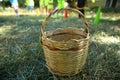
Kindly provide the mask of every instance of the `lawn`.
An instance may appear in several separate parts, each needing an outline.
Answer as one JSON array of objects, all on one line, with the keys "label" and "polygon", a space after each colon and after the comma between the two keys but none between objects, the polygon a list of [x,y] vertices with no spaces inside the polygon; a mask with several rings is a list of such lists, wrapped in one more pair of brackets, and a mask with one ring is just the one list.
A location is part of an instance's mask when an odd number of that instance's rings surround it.
[{"label": "lawn", "polygon": [[[47,16],[42,15],[38,15],[22,14],[19,16],[14,16],[14,13],[9,14],[8,15],[9,11],[1,11],[0,14],[0,80],[119,80],[120,78],[120,15],[119,11],[112,10],[108,11],[103,11],[101,15],[101,20],[99,24],[97,25],[93,25],[93,20],[95,16],[95,11],[87,11],[86,14],[86,19],[89,25],[90,41],[89,45],[89,49],[87,58],[86,63],[82,71],[78,74],[74,76],[70,76],[62,77],[51,74],[48,70],[46,66],[46,62],[44,57],[44,53],[42,47],[40,43],[40,35],[42,22],[45,18]],[[77,16],[77,15],[71,13],[69,17],[66,19],[62,18],[64,17],[60,15],[54,15],[48,20],[46,25],[45,26],[45,31],[52,30],[59,28],[70,27],[84,28],[83,23]]]}]

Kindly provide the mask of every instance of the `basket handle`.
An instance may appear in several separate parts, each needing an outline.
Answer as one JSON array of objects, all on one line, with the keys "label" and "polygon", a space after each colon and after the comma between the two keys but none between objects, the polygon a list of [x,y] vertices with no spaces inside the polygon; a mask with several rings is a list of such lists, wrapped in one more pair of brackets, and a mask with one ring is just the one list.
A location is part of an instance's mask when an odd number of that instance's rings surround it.
[{"label": "basket handle", "polygon": [[41,33],[41,37],[42,37],[44,32],[45,26],[45,25],[47,21],[51,16],[51,15],[55,14],[55,13],[60,11],[62,10],[66,11],[65,10],[71,11],[75,13],[79,13],[77,14],[81,15],[82,20],[85,26],[85,30],[84,30],[87,34],[89,32],[88,28],[88,24],[86,20],[84,15],[79,11],[77,9],[67,8],[63,8],[61,9],[57,9],[48,15],[45,19],[42,24]]}]

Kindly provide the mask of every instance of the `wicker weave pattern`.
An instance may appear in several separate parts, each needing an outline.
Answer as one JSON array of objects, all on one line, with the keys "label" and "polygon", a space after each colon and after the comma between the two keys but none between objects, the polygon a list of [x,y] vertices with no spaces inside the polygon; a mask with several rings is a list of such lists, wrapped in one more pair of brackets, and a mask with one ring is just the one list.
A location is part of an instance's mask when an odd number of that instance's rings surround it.
[{"label": "wicker weave pattern", "polygon": [[[84,49],[83,51],[83,49],[78,51],[73,51],[75,52],[71,51],[64,51],[64,53],[61,51],[54,51],[50,50],[44,46],[45,55],[48,67],[50,71],[54,74],[56,74],[62,76],[69,76],[74,75],[81,71],[82,68],[85,63],[85,62],[87,55],[86,51],[88,51]],[[47,54],[48,53],[50,54]]]},{"label": "wicker weave pattern", "polygon": [[[88,25],[86,21],[85,22],[84,17],[79,11],[77,12],[83,16],[84,23],[86,26],[85,30],[82,30],[74,28],[69,28],[59,29],[51,31],[44,32],[45,23],[50,16],[51,14],[47,18],[43,23],[41,36],[41,41],[43,46],[44,52],[45,57],[48,68],[51,73],[56,74],[62,76],[69,76],[74,75],[80,72],[82,69],[86,61],[88,51],[89,41],[90,36],[89,38],[89,36]],[[66,10],[70,10],[72,9],[68,9]],[[75,11],[77,10],[72,10]]]}]

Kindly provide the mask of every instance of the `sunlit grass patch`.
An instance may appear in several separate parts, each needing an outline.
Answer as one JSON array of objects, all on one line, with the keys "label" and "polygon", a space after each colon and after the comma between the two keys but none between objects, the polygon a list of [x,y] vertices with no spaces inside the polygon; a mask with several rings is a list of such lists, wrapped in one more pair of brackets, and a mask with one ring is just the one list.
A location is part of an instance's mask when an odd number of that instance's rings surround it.
[{"label": "sunlit grass patch", "polygon": [[102,32],[99,34],[95,34],[94,38],[93,36],[93,41],[99,42],[101,44],[119,44],[120,42],[120,37],[118,36],[114,37],[116,36],[111,36],[105,33],[106,32]]},{"label": "sunlit grass patch", "polygon": [[99,38],[102,43],[112,44],[112,43],[116,44],[120,43],[120,41],[119,37],[117,38],[116,38],[112,36],[113,37],[101,37]]}]

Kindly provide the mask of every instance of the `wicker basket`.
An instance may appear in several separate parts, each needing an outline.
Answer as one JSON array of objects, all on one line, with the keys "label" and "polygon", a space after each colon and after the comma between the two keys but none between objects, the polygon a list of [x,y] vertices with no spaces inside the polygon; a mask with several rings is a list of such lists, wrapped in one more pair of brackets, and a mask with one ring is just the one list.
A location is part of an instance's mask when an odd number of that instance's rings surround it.
[{"label": "wicker basket", "polygon": [[[58,9],[52,13],[48,16],[47,17],[43,22],[41,32],[41,42],[43,46],[45,58],[46,60],[47,66],[50,72],[57,75],[62,76],[71,76],[76,74],[80,72],[86,61],[87,53],[88,53],[89,37],[88,25],[85,19],[84,15],[77,10],[75,9],[66,8],[64,9]],[[85,26],[85,28],[86,29],[82,30],[75,28],[70,28],[70,27],[62,29],[59,29],[51,31],[44,32],[44,30],[46,22],[51,15],[61,10],[65,10],[72,11],[81,15],[82,17],[83,22]]]}]

